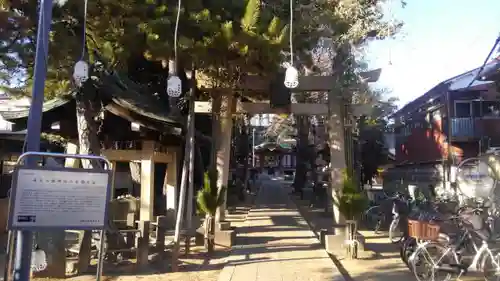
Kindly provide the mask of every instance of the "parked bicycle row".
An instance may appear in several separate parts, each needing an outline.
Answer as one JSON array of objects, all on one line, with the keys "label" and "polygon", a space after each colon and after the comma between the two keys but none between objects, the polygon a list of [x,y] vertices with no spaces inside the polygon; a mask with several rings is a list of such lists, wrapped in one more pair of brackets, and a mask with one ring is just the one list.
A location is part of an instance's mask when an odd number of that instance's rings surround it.
[{"label": "parked bicycle row", "polygon": [[[399,243],[401,259],[414,274],[417,281],[447,281],[456,280],[471,272],[479,272],[486,281],[500,280],[500,234],[495,227],[495,223],[499,224],[498,209],[492,204],[493,200],[486,198],[464,200],[452,199],[440,199],[435,197],[435,193],[430,189],[428,196],[421,196],[413,197],[406,194],[397,192],[391,195],[387,195],[379,204],[371,207],[365,213],[365,224],[377,232],[387,227],[390,242]],[[389,215],[387,209],[391,209]]]}]

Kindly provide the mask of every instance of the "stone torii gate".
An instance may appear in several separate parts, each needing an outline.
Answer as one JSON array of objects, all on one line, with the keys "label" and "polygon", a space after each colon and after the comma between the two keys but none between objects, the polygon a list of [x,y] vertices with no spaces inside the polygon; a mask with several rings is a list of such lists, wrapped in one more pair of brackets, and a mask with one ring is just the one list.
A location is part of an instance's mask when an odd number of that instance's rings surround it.
[{"label": "stone torii gate", "polygon": [[[229,170],[232,129],[232,118],[234,114],[245,114],[283,113],[283,110],[271,108],[268,102],[251,103],[247,102],[237,102],[234,98],[234,90],[228,89],[223,90],[217,88],[217,92],[222,94],[213,96],[213,102],[205,101],[195,101],[195,112],[198,113],[212,114],[213,118],[212,132],[213,136],[212,140],[217,142],[215,146],[216,148],[218,178],[217,185],[219,189],[223,186],[227,186],[229,174]],[[344,121],[342,115],[344,105],[341,98],[337,96],[338,102],[326,104],[300,103],[291,104],[289,113],[300,115],[333,115],[336,121],[334,125],[329,127],[338,138],[334,142],[332,151],[337,152],[331,155],[331,159],[335,159],[332,163],[332,168],[344,169],[346,166],[344,146]],[[299,76],[299,86],[291,91],[295,92],[331,92],[335,90],[334,77],[330,76]],[[271,80],[265,77],[249,75],[243,78],[236,90],[237,91],[242,91],[250,95],[257,92],[269,92]],[[225,212],[226,208],[225,204],[218,209],[216,218],[218,230],[228,230],[230,226],[228,222],[225,222]],[[376,82],[381,74],[381,68],[367,72],[359,73],[366,83]],[[334,207],[335,217],[339,211]],[[208,89],[201,86],[201,88],[209,91],[213,89]],[[329,97],[334,96],[329,93]]]}]

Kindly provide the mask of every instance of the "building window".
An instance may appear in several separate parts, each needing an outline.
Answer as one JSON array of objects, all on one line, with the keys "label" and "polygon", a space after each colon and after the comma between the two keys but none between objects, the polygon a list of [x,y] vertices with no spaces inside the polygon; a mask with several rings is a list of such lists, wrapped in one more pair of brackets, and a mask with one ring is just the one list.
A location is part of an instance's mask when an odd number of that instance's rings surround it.
[{"label": "building window", "polygon": [[455,117],[461,118],[466,117],[471,117],[472,115],[472,103],[469,101],[455,101]]},{"label": "building window", "polygon": [[472,105],[473,109],[473,117],[482,117],[499,118],[500,116],[500,101],[473,101]]},{"label": "building window", "polygon": [[500,117],[500,102],[496,101],[483,101],[479,103],[482,103],[483,112],[482,113],[484,117]]}]

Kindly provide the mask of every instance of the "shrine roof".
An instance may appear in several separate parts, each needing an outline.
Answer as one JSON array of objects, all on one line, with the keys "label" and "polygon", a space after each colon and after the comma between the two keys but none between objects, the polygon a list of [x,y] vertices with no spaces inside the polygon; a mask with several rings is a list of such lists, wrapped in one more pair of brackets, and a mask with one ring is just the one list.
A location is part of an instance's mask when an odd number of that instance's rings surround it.
[{"label": "shrine roof", "polygon": [[[17,106],[13,105],[7,110],[0,110],[0,115],[7,121],[11,122],[15,122],[19,119],[27,118],[29,114],[29,107],[21,106]],[[53,99],[48,101],[44,102],[43,107],[43,112],[49,112],[57,108],[65,105],[74,99],[71,93],[70,95]]]},{"label": "shrine roof", "polygon": [[[109,109],[109,105],[117,106],[156,123],[160,123],[168,127],[182,127],[182,123],[169,116],[169,110],[168,105],[152,94],[146,88],[120,76],[115,71],[107,74],[102,74],[101,81],[97,87],[99,91],[100,98],[108,101],[104,108]],[[24,121],[28,118],[29,112],[29,107],[12,105],[8,110],[0,110],[0,115],[7,121],[15,123]],[[43,107],[43,113],[47,113],[55,111],[59,108],[63,107],[74,101],[77,93],[75,90],[66,95],[44,102]]]},{"label": "shrine roof", "polygon": [[254,147],[256,153],[266,152],[287,153],[294,151],[296,145],[292,145],[287,143],[282,145],[275,142],[265,142],[261,144]]}]

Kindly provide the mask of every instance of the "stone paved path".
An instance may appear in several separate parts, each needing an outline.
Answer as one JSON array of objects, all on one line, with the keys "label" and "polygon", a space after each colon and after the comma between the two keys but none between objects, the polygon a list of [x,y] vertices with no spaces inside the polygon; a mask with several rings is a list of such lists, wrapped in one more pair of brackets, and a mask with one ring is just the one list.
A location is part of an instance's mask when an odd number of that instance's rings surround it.
[{"label": "stone paved path", "polygon": [[233,248],[232,253],[220,275],[218,281],[343,281],[343,278],[307,224],[289,198],[288,194],[280,185],[278,181],[266,180],[264,179],[258,196],[256,200],[256,207],[250,211],[244,226],[238,228],[237,246]]}]

